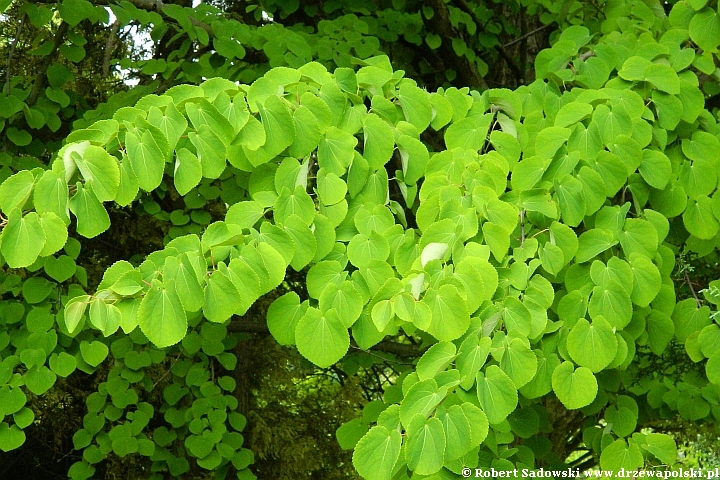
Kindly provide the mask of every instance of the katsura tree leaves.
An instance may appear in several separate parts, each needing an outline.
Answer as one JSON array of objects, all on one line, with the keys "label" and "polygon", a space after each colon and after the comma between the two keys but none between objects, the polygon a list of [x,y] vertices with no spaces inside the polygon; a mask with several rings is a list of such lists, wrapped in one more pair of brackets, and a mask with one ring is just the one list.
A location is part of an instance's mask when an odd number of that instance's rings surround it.
[{"label": "katsura tree leaves", "polygon": [[478,151],[482,148],[485,143],[487,134],[492,118],[492,114],[485,114],[478,118],[472,118],[468,117],[453,123],[446,129],[444,137],[446,148],[450,150],[456,147],[461,147],[466,149]]},{"label": "katsura tree leaves", "polygon": [[355,448],[353,455],[353,465],[361,476],[368,478],[374,478],[378,480],[390,480],[394,466],[401,452],[402,437],[397,430],[389,430],[383,426],[375,426],[359,441]]},{"label": "katsura tree leaves", "polygon": [[597,380],[590,369],[582,366],[575,369],[571,362],[565,361],[554,369],[552,376],[552,388],[558,398],[566,408],[571,410],[581,408],[588,405],[594,400],[598,390]]},{"label": "katsura tree leaves", "polygon": [[240,308],[241,302],[241,294],[226,274],[219,270],[214,272],[207,278],[207,282],[204,289],[204,295],[203,314],[209,321],[214,322],[221,323],[228,319]]},{"label": "katsura tree leaves", "polygon": [[35,261],[42,251],[46,241],[45,231],[40,221],[40,217],[35,212],[31,212],[23,217],[20,209],[16,208],[9,213],[7,226],[5,225],[0,236],[0,251],[10,267],[15,268],[21,268],[29,266]]},{"label": "katsura tree leaves", "polygon": [[323,312],[311,306],[298,321],[295,330],[295,342],[300,353],[310,361],[322,368],[327,368],[339,360],[346,354],[349,347],[349,333],[334,308]]},{"label": "katsura tree leaves", "polygon": [[30,197],[35,183],[35,178],[29,170],[21,170],[21,171],[7,178],[0,186],[0,210],[7,215],[15,208],[22,209]]},{"label": "katsura tree leaves", "polygon": [[604,448],[600,457],[600,464],[601,468],[614,472],[618,472],[622,469],[628,471],[637,469],[643,466],[643,456],[637,444],[631,443],[629,446],[624,439],[620,438]]},{"label": "katsura tree leaves", "polygon": [[470,320],[467,304],[460,294],[457,287],[453,285],[448,284],[440,286],[438,290],[428,290],[421,301],[428,306],[430,310],[432,320],[426,331],[441,341],[450,341],[460,337],[468,328]]},{"label": "katsura tree leaves", "polygon": [[580,235],[578,239],[578,248],[575,257],[577,262],[582,263],[592,259],[599,254],[610,248],[618,242],[610,231],[596,228],[587,231]]},{"label": "katsura tree leaves", "polygon": [[88,238],[92,238],[107,230],[110,226],[110,219],[106,209],[94,194],[94,193],[78,183],[76,194],[69,199],[69,209],[77,217],[77,232]]},{"label": "katsura tree leaves", "polygon": [[427,475],[435,473],[443,467],[444,453],[446,446],[446,437],[442,422],[437,417],[431,417],[426,419],[419,415],[416,415],[407,428],[408,438],[405,447],[405,457],[409,468],[418,474],[423,475]]},{"label": "katsura tree leaves", "polygon": [[140,305],[138,313],[139,324],[141,329],[147,338],[160,348],[176,344],[185,336],[187,329],[187,318],[181,302],[175,288],[175,280],[169,278],[163,282],[156,280],[152,281],[152,286],[145,295]]},{"label": "katsura tree leaves", "polygon": [[444,399],[447,393],[447,388],[443,387],[438,388],[437,382],[433,379],[427,379],[416,383],[409,388],[400,405],[400,420],[407,429],[416,416],[425,417]]},{"label": "katsura tree leaves", "polygon": [[516,408],[518,401],[517,389],[510,378],[496,365],[492,365],[486,369],[484,373],[481,371],[477,373],[477,394],[480,405],[487,416],[488,420],[490,424],[496,424],[502,422]]},{"label": "katsura tree leaves", "polygon": [[456,348],[454,344],[449,342],[441,342],[434,345],[424,353],[418,362],[416,370],[420,381],[432,378],[438,373],[444,370],[456,357]]},{"label": "katsura tree leaves", "polygon": [[591,324],[583,318],[579,319],[568,335],[567,344],[568,351],[573,360],[580,365],[588,368],[593,372],[599,372],[609,365],[615,357],[617,352],[617,341],[611,325],[600,315]]},{"label": "katsura tree leaves", "polygon": [[151,191],[158,187],[162,179],[164,169],[165,155],[160,146],[152,134],[150,130],[143,130],[133,129],[133,131],[128,131],[125,137],[127,156],[138,181],[139,188],[146,191]]}]

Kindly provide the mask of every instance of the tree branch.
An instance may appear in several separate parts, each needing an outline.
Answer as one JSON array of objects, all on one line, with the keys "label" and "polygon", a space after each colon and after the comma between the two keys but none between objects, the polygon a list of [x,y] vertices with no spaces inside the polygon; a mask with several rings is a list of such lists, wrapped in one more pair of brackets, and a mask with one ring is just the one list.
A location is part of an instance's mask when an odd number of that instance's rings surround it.
[{"label": "tree branch", "polygon": [[537,28],[507,43],[502,46],[503,48],[507,48],[528,38],[553,26],[552,23]]},{"label": "tree branch", "polygon": [[6,82],[5,95],[8,96],[10,95],[11,81],[11,65],[15,50],[25,22],[27,17],[27,13],[24,13],[21,19],[17,29],[15,37],[10,47],[7,61],[6,66]]},{"label": "tree branch", "polygon": [[103,62],[102,72],[105,77],[109,76],[110,70],[110,59],[115,42],[116,37],[119,30],[120,24],[119,20],[115,19],[117,20],[111,25],[111,31],[109,32],[105,47],[105,52]]},{"label": "tree branch", "polygon": [[62,21],[59,26],[55,36],[52,50],[50,52],[45,58],[35,78],[32,90],[28,98],[27,103],[30,106],[34,105],[41,91],[45,86],[47,79],[47,70],[52,63],[59,48],[62,44],[69,27],[68,23]]},{"label": "tree branch", "polygon": [[457,73],[458,80],[465,86],[473,88],[487,89],[489,88],[485,80],[479,72],[476,64],[464,56],[458,56],[450,44],[451,38],[459,38],[449,18],[449,11],[443,0],[426,0],[425,4],[431,7],[434,11],[434,15],[431,20],[427,20],[423,15],[423,21],[427,30],[440,36],[443,40],[439,48],[440,56],[451,65],[446,65],[447,68],[453,68]]},{"label": "tree branch", "polygon": [[[424,350],[414,345],[398,343],[387,340],[384,340],[369,349],[374,351],[393,354],[399,357],[409,358],[418,357],[422,354]],[[271,334],[266,323],[256,322],[242,319],[234,316],[227,328],[229,332],[235,332],[250,333],[266,335]],[[356,348],[361,349],[355,345],[352,345]]]},{"label": "tree branch", "polygon": [[[499,54],[503,58],[515,77],[518,84],[520,84],[523,79],[524,81],[524,76],[512,58],[507,52],[504,47],[498,44],[494,46],[495,49]],[[482,23],[470,6],[466,0],[456,0],[459,8],[469,15],[475,24],[479,27]]]}]

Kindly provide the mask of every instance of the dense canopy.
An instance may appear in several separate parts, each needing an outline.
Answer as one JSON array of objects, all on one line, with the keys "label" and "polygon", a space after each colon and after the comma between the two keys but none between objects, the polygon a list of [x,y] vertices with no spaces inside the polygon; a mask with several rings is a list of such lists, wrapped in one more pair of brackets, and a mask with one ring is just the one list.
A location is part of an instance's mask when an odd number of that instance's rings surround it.
[{"label": "dense canopy", "polygon": [[[602,469],[608,471],[712,466],[700,454],[678,455],[694,424],[713,427],[720,414],[720,270],[717,263],[720,244],[720,128],[717,121],[719,5],[704,0],[510,1],[494,3],[467,0],[172,2],[141,0],[0,0],[0,142],[0,466],[0,474],[93,478],[359,478],[382,480],[464,478],[468,469]],[[20,467],[17,452],[30,460]]]}]

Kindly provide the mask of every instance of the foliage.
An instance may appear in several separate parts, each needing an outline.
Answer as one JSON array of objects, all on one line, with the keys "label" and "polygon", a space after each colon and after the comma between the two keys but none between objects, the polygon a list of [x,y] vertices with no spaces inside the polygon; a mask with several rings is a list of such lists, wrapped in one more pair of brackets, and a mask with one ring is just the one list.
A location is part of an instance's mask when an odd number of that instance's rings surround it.
[{"label": "foliage", "polygon": [[[247,381],[242,331],[268,330],[280,345],[291,346],[313,365],[333,372],[331,384],[364,368],[387,375],[384,392],[336,432],[358,475],[370,479],[457,478],[463,468],[600,467],[605,470],[678,467],[677,447],[660,422],[673,416],[712,423],[720,413],[719,281],[711,272],[699,289],[688,274],[686,257],[715,259],[720,227],[718,123],[705,98],[718,92],[714,55],[720,42],[717,7],[703,2],[514,3],[491,6],[468,2],[384,3],[327,2],[320,6],[287,2],[190,8],[141,0],[109,4],[115,19],[101,57],[101,26],[110,23],[107,9],[83,0],[65,0],[57,5],[0,1],[20,21],[9,49],[0,126],[5,137],[0,204],[2,215],[0,292],[0,450],[21,448],[41,402],[82,373],[95,381],[72,442],[82,456],[68,470],[70,478],[104,477],[118,458],[137,465],[138,477],[251,477],[255,453],[245,444]],[[157,44],[154,58],[119,60],[142,84],[125,92],[105,83],[94,86],[107,101],[93,106],[74,90],[84,68],[109,65],[120,27],[143,28]],[[95,275],[81,255],[129,218],[159,230],[162,240],[98,257],[103,267]],[[528,28],[528,21],[562,27],[535,60],[534,82],[523,73],[532,56],[529,38],[550,28]],[[11,68],[20,36],[42,61]],[[486,88],[507,73],[490,72],[484,57],[515,73],[509,88]],[[406,348],[418,354],[411,366],[384,352]],[[345,400],[328,419],[346,418],[354,406]],[[327,406],[332,396],[308,395]],[[258,424],[273,422],[270,416],[251,418]],[[519,41],[502,43],[509,33]]]}]

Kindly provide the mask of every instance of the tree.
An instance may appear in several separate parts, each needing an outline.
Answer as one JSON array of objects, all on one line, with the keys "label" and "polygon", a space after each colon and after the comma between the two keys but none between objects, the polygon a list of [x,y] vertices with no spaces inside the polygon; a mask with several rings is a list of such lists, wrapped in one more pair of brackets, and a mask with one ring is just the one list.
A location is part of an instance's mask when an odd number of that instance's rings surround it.
[{"label": "tree", "polygon": [[[345,421],[335,436],[348,456],[331,452],[305,471],[330,479],[357,474],[368,479],[457,478],[465,469],[633,469],[680,465],[668,418],[713,424],[720,413],[720,371],[717,262],[720,198],[717,192],[720,151],[714,96],[719,92],[714,58],[720,41],[717,5],[704,2],[507,2],[490,5],[472,1],[210,3],[64,0],[61,4],[3,0],[2,53],[5,83],[0,105],[2,133],[0,320],[0,450],[20,449],[34,427],[73,428],[69,477],[253,478],[254,451],[269,452],[272,439],[246,444],[247,419],[270,426],[278,417],[250,415],[253,396],[295,416],[322,419],[312,437],[327,442],[327,422]],[[291,397],[260,392],[252,355],[271,361],[276,347],[257,348],[246,340],[269,332],[277,344],[293,348],[323,375],[304,382]],[[310,368],[289,355],[275,372],[293,365],[288,375]],[[362,392],[369,403],[352,419]],[[135,35],[147,35],[147,44],[133,44]],[[320,405],[313,412],[303,397]]]}]

